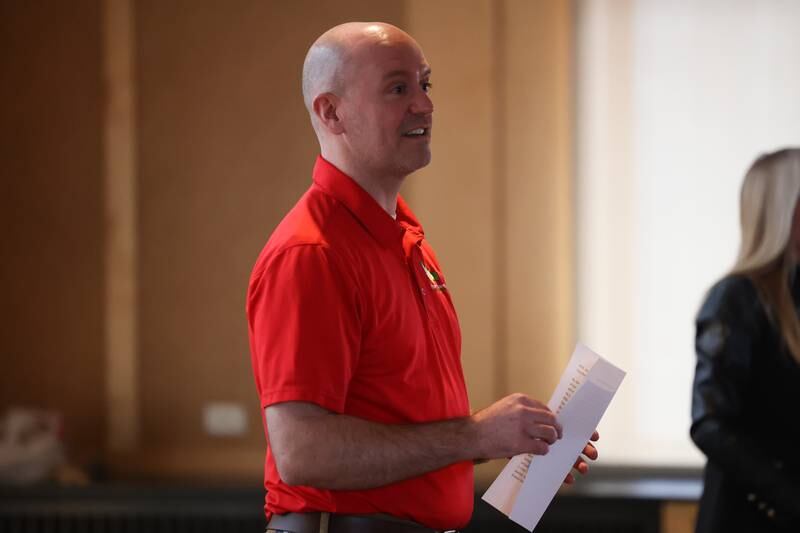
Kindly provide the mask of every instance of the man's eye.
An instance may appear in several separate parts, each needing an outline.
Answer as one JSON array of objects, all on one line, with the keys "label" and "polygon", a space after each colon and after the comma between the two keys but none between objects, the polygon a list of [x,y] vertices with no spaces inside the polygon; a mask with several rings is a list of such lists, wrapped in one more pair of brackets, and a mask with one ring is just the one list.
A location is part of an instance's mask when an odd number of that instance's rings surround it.
[{"label": "man's eye", "polygon": [[427,93],[428,92],[433,88],[433,84],[429,82],[424,82],[422,85],[423,90]]},{"label": "man's eye", "polygon": [[391,92],[395,94],[402,94],[406,92],[406,86],[404,85],[397,85],[393,87],[392,86]]}]

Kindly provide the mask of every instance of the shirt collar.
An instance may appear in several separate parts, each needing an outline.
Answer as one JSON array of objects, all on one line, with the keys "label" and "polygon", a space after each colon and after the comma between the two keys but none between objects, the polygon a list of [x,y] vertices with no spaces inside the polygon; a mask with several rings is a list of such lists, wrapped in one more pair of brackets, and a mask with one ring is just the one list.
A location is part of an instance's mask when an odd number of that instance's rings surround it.
[{"label": "shirt collar", "polygon": [[374,238],[383,244],[400,243],[406,230],[418,234],[420,238],[424,235],[421,225],[402,197],[398,195],[395,221],[357,182],[326,160],[320,154],[317,158],[313,171],[313,179],[314,183],[345,206],[359,221]]}]

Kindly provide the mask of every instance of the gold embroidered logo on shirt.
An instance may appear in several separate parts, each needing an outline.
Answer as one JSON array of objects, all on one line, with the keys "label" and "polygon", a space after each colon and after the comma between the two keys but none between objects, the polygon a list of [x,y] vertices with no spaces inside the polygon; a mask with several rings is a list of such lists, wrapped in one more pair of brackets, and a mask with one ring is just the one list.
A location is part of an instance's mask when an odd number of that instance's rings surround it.
[{"label": "gold embroidered logo on shirt", "polygon": [[423,263],[425,262],[419,262],[422,268],[430,282],[431,283],[430,288],[434,290],[446,290],[446,284],[442,280],[439,274],[432,268],[430,268]]}]

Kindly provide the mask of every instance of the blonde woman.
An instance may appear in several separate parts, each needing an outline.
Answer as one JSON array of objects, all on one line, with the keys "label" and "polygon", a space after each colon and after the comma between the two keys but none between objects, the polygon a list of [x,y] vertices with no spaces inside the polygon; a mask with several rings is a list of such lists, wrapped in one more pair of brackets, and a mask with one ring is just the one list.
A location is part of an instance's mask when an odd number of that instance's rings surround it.
[{"label": "blonde woman", "polygon": [[696,352],[697,361],[693,392],[691,438],[707,457],[704,492],[701,501],[696,529],[697,533],[800,531],[800,462],[797,449],[800,444],[800,294],[798,263],[800,256],[800,149],[785,149],[758,157],[747,173],[741,191],[741,244],[737,262],[730,273],[711,288],[697,318]]}]

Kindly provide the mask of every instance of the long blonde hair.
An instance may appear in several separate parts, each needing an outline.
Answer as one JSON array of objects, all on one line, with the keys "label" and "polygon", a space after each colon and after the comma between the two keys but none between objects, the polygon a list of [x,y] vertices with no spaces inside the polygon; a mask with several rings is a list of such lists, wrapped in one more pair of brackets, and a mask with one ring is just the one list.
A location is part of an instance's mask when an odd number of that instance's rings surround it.
[{"label": "long blonde hair", "polygon": [[794,213],[800,197],[800,148],[790,148],[762,155],[752,165],[746,175],[741,189],[740,204],[741,244],[737,260],[731,273],[749,277],[755,284],[771,318],[779,329],[794,359],[800,364],[800,323],[789,287],[790,276],[798,259],[791,244]]}]

